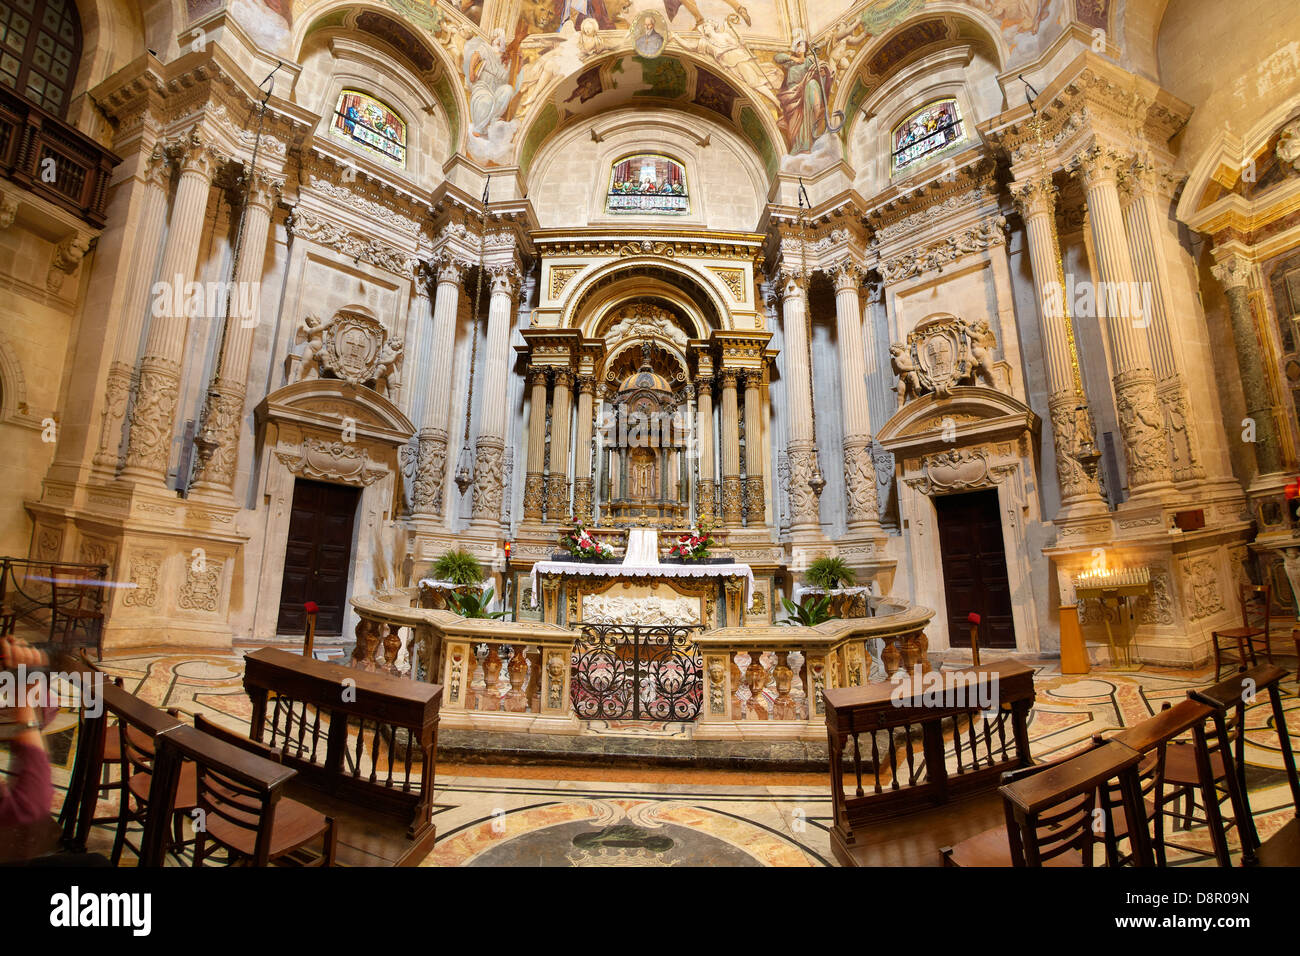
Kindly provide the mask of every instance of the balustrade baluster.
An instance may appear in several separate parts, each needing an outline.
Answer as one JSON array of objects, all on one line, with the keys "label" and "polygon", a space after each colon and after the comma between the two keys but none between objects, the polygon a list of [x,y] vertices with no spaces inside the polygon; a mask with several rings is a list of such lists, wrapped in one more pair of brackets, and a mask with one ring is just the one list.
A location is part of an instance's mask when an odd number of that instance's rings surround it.
[{"label": "balustrade baluster", "polygon": [[981,714],[983,721],[983,726],[987,759],[987,766],[991,767],[995,764],[992,746],[992,731],[989,720]]},{"label": "balustrade baluster", "polygon": [[[880,764],[878,748],[877,731],[873,730],[871,733],[872,751],[872,764],[874,779],[874,793],[879,795],[882,791],[879,768]],[[858,791],[858,797],[863,795],[860,785]]]},{"label": "balustrade baluster", "polygon": [[396,762],[395,749],[397,742],[396,726],[392,724],[388,725],[389,735],[389,748],[388,771],[385,783],[385,787],[391,787],[393,770]]},{"label": "balustrade baluster", "polygon": [[365,722],[365,718],[360,718],[354,754],[354,764],[352,770],[352,774],[354,778],[360,776],[361,757],[364,744]]},{"label": "balustrade baluster", "polygon": [[299,722],[297,746],[297,754],[300,755],[304,752],[304,741],[307,723],[307,705],[304,700],[301,704],[301,713],[299,718]]},{"label": "balustrade baluster", "polygon": [[980,764],[977,745],[978,743],[978,736],[974,724],[975,711],[967,711],[968,727],[968,731],[971,755],[972,769],[978,769]]},{"label": "balustrade baluster", "polygon": [[906,759],[909,773],[909,785],[915,785],[917,779],[914,762],[914,749],[910,731],[910,724],[904,724],[903,729],[905,736]]},{"label": "balustrade baluster", "polygon": [[891,773],[891,790],[899,790],[898,773],[897,748],[894,740],[893,733],[893,727],[888,731],[889,735],[889,753]]},{"label": "balustrade baluster", "polygon": [[959,715],[953,714],[951,718],[953,729],[953,739],[958,772],[962,772],[964,769],[962,754],[961,731],[959,720]]},{"label": "balustrade baluster", "polygon": [[1000,742],[1000,747],[1001,755],[1003,760],[1007,760],[1007,744],[1005,732],[1005,724],[1007,712],[999,707],[998,716],[996,721],[997,731]]},{"label": "balustrade baluster", "polygon": [[402,788],[403,792],[409,792],[412,762],[411,754],[412,734],[408,730],[406,744],[406,751],[404,765],[404,776]]},{"label": "balustrade baluster", "polygon": [[[861,797],[865,794],[862,785],[862,773],[861,758],[859,742],[859,736],[856,732],[852,734],[854,754],[854,767],[856,782],[856,796]],[[873,736],[873,746],[874,744],[874,734]]]},{"label": "balustrade baluster", "polygon": [[280,716],[282,703],[280,695],[276,694],[274,698],[274,705],[271,723],[271,739],[268,745],[274,748],[276,744],[276,740],[280,725]]},{"label": "balustrade baluster", "polygon": [[381,725],[380,721],[376,719],[370,747],[370,757],[371,769],[369,779],[369,783],[374,783],[377,777],[377,762],[381,752],[380,735]]},{"label": "balustrade baluster", "polygon": [[320,737],[320,709],[318,706],[315,711],[315,717],[313,729],[313,742],[311,758],[312,763],[316,762],[318,745]]}]

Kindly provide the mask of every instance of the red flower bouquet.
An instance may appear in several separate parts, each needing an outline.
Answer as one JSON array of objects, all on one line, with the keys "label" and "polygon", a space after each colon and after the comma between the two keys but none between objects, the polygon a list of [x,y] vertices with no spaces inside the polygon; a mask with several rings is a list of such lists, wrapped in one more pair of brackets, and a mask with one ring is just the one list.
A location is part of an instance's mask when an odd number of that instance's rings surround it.
[{"label": "red flower bouquet", "polygon": [[578,558],[613,558],[613,551],[603,544],[578,522],[575,522],[573,528],[561,536],[560,544],[571,555]]},{"label": "red flower bouquet", "polygon": [[709,558],[709,549],[713,541],[707,529],[697,529],[680,536],[677,541],[669,550],[669,556],[679,557],[687,561],[700,561]]}]

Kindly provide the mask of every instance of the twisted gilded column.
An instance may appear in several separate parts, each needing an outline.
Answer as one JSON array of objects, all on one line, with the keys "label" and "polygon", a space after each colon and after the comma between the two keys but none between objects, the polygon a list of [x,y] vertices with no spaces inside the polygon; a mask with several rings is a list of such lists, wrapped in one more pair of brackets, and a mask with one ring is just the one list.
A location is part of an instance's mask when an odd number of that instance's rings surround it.
[{"label": "twisted gilded column", "polygon": [[720,374],[722,385],[721,427],[722,491],[722,508],[724,524],[728,527],[737,527],[741,526],[743,509],[740,471],[739,420],[737,382],[740,372],[734,368],[723,368]]},{"label": "twisted gilded column", "polygon": [[541,523],[543,516],[545,491],[547,392],[548,373],[546,368],[541,366],[530,366],[527,373],[527,383],[531,391],[524,495],[523,502],[525,521]]},{"label": "twisted gilded column", "polygon": [[766,523],[766,500],[763,471],[763,418],[761,406],[761,389],[763,374],[761,370],[753,369],[746,372],[744,382],[744,414],[746,441],[744,493],[747,527],[757,527]]},{"label": "twisted gilded column", "polygon": [[870,418],[865,373],[865,352],[863,340],[860,292],[861,272],[856,264],[846,262],[833,270],[835,295],[843,432],[843,457],[847,506],[847,527],[852,531],[879,531],[879,524],[875,467],[871,452]]},{"label": "twisted gilded column", "polygon": [[1212,275],[1224,286],[1232,326],[1236,356],[1248,416],[1255,424],[1254,452],[1260,475],[1280,472],[1283,467],[1281,447],[1263,360],[1264,351],[1249,304],[1248,289],[1254,266],[1251,261],[1236,255],[1226,255],[1211,268]]},{"label": "twisted gilded column", "polygon": [[716,512],[714,476],[714,459],[712,393],[713,381],[711,376],[701,376],[696,378],[698,422],[696,444],[698,451],[698,465],[697,518],[712,522]]},{"label": "twisted gilded column", "polygon": [[492,284],[485,347],[485,356],[479,431],[475,449],[475,467],[472,502],[472,523],[487,530],[499,531],[504,477],[503,466],[507,405],[505,400],[509,357],[509,335],[513,311],[519,288],[519,267],[517,261],[487,266]]},{"label": "twisted gilded column", "polygon": [[1118,175],[1125,158],[1114,150],[1098,143],[1077,156],[1074,162],[1084,186],[1095,255],[1103,287],[1095,298],[1099,312],[1104,310],[1113,365],[1112,378],[1119,423],[1125,447],[1130,495],[1136,496],[1161,492],[1171,486],[1171,472],[1164,420],[1157,395],[1153,361],[1146,326],[1148,320],[1142,315],[1140,289],[1136,282],[1123,221],[1118,190]]},{"label": "twisted gilded column", "polygon": [[432,312],[432,332],[427,381],[433,385],[426,391],[421,425],[418,435],[418,450],[413,486],[413,514],[417,516],[441,517],[444,512],[444,503],[449,435],[449,409],[446,392],[436,384],[451,381],[457,320],[465,264],[452,258],[442,258],[434,262],[436,282]]},{"label": "twisted gilded column", "polygon": [[[246,388],[254,334],[260,319],[260,289],[272,211],[277,201],[282,183],[267,176],[254,175],[243,214],[243,234],[239,240],[240,251],[231,294],[232,304],[227,308],[220,364],[213,386],[206,396],[200,421],[193,489],[197,492],[213,492],[230,495],[238,463],[240,429],[246,397]],[[251,307],[247,314],[242,307],[246,304]]]},{"label": "twisted gilded column", "polygon": [[132,237],[136,252],[131,261],[131,284],[123,308],[122,319],[112,362],[107,376],[105,405],[101,415],[101,430],[92,465],[103,478],[111,477],[121,465],[123,449],[123,431],[144,321],[150,302],[149,294],[153,283],[157,252],[162,243],[167,209],[167,193],[171,168],[164,151],[159,143],[144,164],[140,217]]},{"label": "twisted gilded column", "polygon": [[806,534],[820,532],[820,495],[823,485],[817,479],[820,474],[817,464],[812,419],[812,395],[808,322],[807,276],[788,271],[782,277],[781,285],[788,429],[787,452],[790,470],[789,489],[792,534]]},{"label": "twisted gilded column", "polygon": [[165,489],[172,442],[187,327],[183,290],[195,274],[211,185],[220,157],[195,129],[181,143],[177,157],[180,173],[159,272],[160,282],[166,289],[157,305],[140,365],[138,397],[132,411],[126,462],[122,474],[124,479]]},{"label": "twisted gilded column", "polygon": [[566,522],[570,520],[569,483],[570,453],[570,430],[574,373],[568,368],[555,369],[551,419],[550,465],[546,483],[546,497],[547,519],[552,522]]},{"label": "twisted gilded column", "polygon": [[1061,491],[1063,509],[1106,510],[1094,471],[1091,475],[1077,457],[1081,449],[1095,448],[1095,431],[1071,345],[1072,332],[1065,309],[1065,291],[1055,224],[1055,189],[1049,177],[1016,185],[1011,192],[1025,222],[1039,316],[1058,483]]},{"label": "twisted gilded column", "polygon": [[573,516],[585,524],[590,523],[593,517],[594,484],[592,470],[592,451],[594,428],[595,391],[598,382],[594,375],[582,375],[577,378],[578,393],[573,490]]}]

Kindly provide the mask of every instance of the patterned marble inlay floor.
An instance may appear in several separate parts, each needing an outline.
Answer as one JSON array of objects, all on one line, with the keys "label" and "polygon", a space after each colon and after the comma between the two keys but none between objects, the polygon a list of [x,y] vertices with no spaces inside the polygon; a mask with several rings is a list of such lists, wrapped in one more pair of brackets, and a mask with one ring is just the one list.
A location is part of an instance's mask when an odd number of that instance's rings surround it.
[{"label": "patterned marble inlay floor", "polygon": [[[820,866],[832,863],[829,841],[831,813],[827,780],[811,775],[755,775],[735,773],[508,767],[474,768],[439,764],[435,796],[438,843],[424,865],[655,865]],[[1135,724],[1184,697],[1188,689],[1211,683],[1212,672],[1149,668],[1128,672],[1095,671],[1085,677],[1063,676],[1053,663],[1036,665],[1037,699],[1029,726],[1034,758],[1048,759],[1077,750],[1091,736]],[[124,679],[125,688],[153,704],[205,715],[233,729],[246,730],[251,710],[241,686],[242,656],[142,653],[106,661],[105,670]],[[1248,711],[1246,758],[1252,805],[1261,836],[1267,837],[1288,815],[1290,798],[1266,703],[1261,702]],[[1204,829],[1175,835],[1192,851],[1172,854],[1171,863],[1204,863],[1210,846]],[[1295,746],[1300,748],[1300,705],[1292,678],[1283,683],[1288,728]],[[71,755],[57,755],[56,780],[65,786]]]}]

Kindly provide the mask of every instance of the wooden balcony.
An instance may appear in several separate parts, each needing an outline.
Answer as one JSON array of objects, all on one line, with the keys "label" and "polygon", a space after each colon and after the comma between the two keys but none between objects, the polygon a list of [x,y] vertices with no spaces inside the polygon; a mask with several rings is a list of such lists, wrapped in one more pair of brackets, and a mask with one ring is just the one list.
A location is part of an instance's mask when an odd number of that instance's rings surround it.
[{"label": "wooden balcony", "polygon": [[104,227],[108,185],[113,168],[120,162],[120,158],[62,120],[0,86],[0,170],[6,178],[29,192],[64,208],[95,228]]}]

